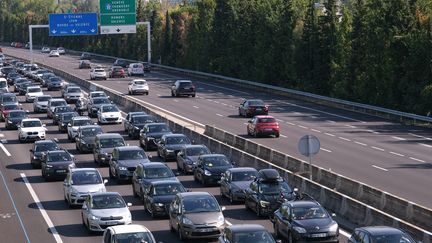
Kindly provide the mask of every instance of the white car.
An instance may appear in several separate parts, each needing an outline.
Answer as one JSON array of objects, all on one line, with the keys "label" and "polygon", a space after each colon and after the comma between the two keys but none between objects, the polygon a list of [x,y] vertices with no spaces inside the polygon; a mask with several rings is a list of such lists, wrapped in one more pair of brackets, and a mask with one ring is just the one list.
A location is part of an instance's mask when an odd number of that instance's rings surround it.
[{"label": "white car", "polygon": [[49,100],[48,99],[47,110],[47,117],[49,118],[53,118],[53,114],[56,107],[61,106],[66,106],[68,105],[66,101],[62,98],[53,98]]},{"label": "white car", "polygon": [[51,95],[43,95],[35,97],[35,98],[33,102],[33,109],[35,113],[44,112],[46,112],[48,107],[48,102],[51,98],[52,99]]},{"label": "white car", "polygon": [[26,88],[26,92],[25,99],[27,103],[29,103],[34,101],[36,97],[44,95],[42,90],[40,86],[29,86]]},{"label": "white car", "polygon": [[4,78],[0,78],[0,93],[9,93],[8,85],[7,81],[8,80]]},{"label": "white car", "polygon": [[98,170],[94,168],[75,168],[69,170],[65,180],[63,184],[64,199],[68,202],[69,206],[78,205],[82,205],[87,197],[90,193],[101,192],[106,192],[106,188],[105,185],[109,180],[104,180]]},{"label": "white car", "polygon": [[149,91],[149,87],[147,81],[143,79],[136,79],[129,82],[128,90],[128,94],[131,95],[139,93],[148,95]]},{"label": "white car", "polygon": [[107,79],[107,75],[106,71],[102,68],[95,68],[91,70],[90,74],[90,78],[91,80],[102,79],[106,80]]},{"label": "white car", "polygon": [[18,127],[18,138],[19,142],[32,141],[41,140],[45,140],[46,130],[45,124],[42,124],[41,120],[37,118],[29,118],[27,119],[23,119]]},{"label": "white car", "polygon": [[102,124],[111,123],[121,123],[122,121],[122,116],[120,111],[117,106],[112,104],[107,104],[109,105],[102,105],[100,108],[97,113],[98,123]]},{"label": "white car", "polygon": [[89,117],[85,116],[77,116],[79,117],[74,117],[68,126],[67,131],[69,140],[74,141],[77,134],[77,131],[80,126],[92,125],[95,123]]},{"label": "white car", "polygon": [[128,76],[140,76],[144,75],[144,67],[142,63],[132,63],[130,64],[129,65],[127,71],[128,72]]},{"label": "white car", "polygon": [[59,57],[60,55],[58,51],[56,50],[51,50],[49,54],[49,57]]},{"label": "white car", "polygon": [[153,235],[145,226],[136,224],[131,224],[129,225],[125,225],[111,226],[107,228],[104,232],[102,239],[102,243],[123,242],[137,242],[156,243]]},{"label": "white car", "polygon": [[63,97],[66,101],[66,102],[70,103],[74,103],[79,99],[84,97],[82,91],[80,87],[76,86],[69,86],[64,90]]},{"label": "white car", "polygon": [[132,224],[132,217],[129,208],[133,204],[129,203],[126,204],[122,197],[119,193],[115,192],[99,192],[95,193],[89,194],[83,204],[81,212],[82,220],[85,227],[90,231],[94,231],[103,232],[107,226],[122,225]]},{"label": "white car", "polygon": [[66,54],[66,50],[62,47],[58,47],[57,50],[58,51],[60,55],[62,55]]},{"label": "white car", "polygon": [[51,51],[49,47],[42,47],[42,48],[41,52],[44,53],[50,53],[50,51]]},{"label": "white car", "polygon": [[88,98],[90,99],[100,97],[105,97],[109,98],[104,91],[93,91],[89,93],[89,97]]}]

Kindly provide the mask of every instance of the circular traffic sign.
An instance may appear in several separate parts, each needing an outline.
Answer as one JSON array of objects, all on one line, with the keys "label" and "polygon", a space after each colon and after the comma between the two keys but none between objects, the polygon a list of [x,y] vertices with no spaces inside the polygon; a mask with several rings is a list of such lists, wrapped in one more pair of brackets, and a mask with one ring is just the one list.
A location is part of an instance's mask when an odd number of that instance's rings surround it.
[{"label": "circular traffic sign", "polygon": [[307,157],[311,157],[315,155],[319,152],[320,148],[320,142],[318,138],[312,135],[305,135],[299,140],[298,145],[298,149],[301,154]]}]

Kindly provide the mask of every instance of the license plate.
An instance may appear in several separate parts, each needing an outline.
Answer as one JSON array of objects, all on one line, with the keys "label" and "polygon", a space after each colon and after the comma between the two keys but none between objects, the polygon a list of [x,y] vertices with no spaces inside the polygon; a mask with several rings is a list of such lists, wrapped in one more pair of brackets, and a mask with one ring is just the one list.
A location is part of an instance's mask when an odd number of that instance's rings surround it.
[{"label": "license plate", "polygon": [[274,129],[269,128],[267,128],[263,130],[267,131],[272,131]]},{"label": "license plate", "polygon": [[66,170],[58,170],[55,172],[60,173],[66,173]]},{"label": "license plate", "polygon": [[115,221],[114,222],[112,221],[110,222],[106,222],[105,225],[116,225],[119,223]]},{"label": "license plate", "polygon": [[257,111],[261,111],[263,109],[261,108],[256,108]]},{"label": "license plate", "polygon": [[200,229],[197,231],[202,232],[210,232],[214,230],[210,229]]},{"label": "license plate", "polygon": [[318,234],[311,234],[311,237],[316,238],[326,237],[328,235],[325,233],[320,233]]}]

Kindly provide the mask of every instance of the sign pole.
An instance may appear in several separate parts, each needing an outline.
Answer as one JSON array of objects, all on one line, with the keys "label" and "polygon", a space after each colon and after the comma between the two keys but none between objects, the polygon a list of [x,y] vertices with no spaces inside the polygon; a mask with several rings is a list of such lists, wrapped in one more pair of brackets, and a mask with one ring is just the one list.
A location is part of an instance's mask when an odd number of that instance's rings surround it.
[{"label": "sign pole", "polygon": [[148,64],[152,63],[151,62],[151,29],[150,22],[146,22],[147,26],[147,37],[148,53]]}]

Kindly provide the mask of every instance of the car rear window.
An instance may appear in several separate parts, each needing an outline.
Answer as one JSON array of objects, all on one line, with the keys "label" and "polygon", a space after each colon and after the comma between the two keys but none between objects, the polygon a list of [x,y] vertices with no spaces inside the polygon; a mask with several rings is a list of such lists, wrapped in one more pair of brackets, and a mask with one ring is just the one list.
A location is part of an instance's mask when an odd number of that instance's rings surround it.
[{"label": "car rear window", "polygon": [[276,122],[275,118],[261,118],[257,121],[260,123],[274,123]]},{"label": "car rear window", "polygon": [[179,86],[183,88],[188,88],[192,87],[192,83],[190,82],[180,82],[180,85]]},{"label": "car rear window", "polygon": [[96,69],[95,72],[105,72],[105,70],[101,69]]},{"label": "car rear window", "polygon": [[249,105],[254,106],[264,106],[264,102],[260,100],[252,100],[254,101],[249,101]]}]

